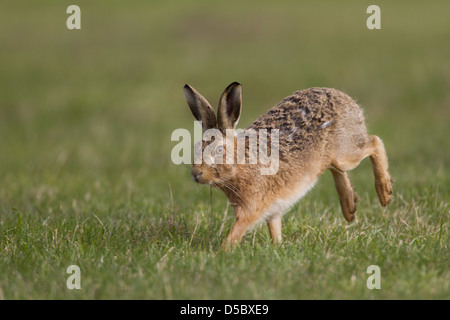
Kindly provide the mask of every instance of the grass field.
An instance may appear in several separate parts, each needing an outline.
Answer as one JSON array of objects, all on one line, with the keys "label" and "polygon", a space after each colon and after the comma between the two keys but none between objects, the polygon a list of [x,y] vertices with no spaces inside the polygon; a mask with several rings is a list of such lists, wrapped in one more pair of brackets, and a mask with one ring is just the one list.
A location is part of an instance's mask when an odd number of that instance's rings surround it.
[{"label": "grass field", "polygon": [[[376,2],[381,8],[381,30],[366,29],[368,1],[286,1],[270,2],[228,1],[224,2],[138,1],[1,1],[0,6],[0,299],[450,299],[449,234],[450,138],[450,1]],[[192,183],[188,166],[175,166],[170,159],[172,130],[179,128],[193,129],[193,118],[181,94],[184,83],[192,84],[215,105],[222,90],[234,80],[244,84],[244,105],[239,127],[248,127],[257,116],[295,90],[315,86],[335,87],[351,95],[364,107],[369,131],[384,139],[395,183],[394,202],[384,209],[378,203],[369,159],[349,174],[360,198],[356,222],[348,225],[343,218],[330,172],[325,173],[313,190],[284,216],[283,244],[272,246],[265,224],[246,235],[242,244],[232,252],[221,252],[220,245],[233,223],[233,213],[224,195],[214,189],[211,206],[209,188]],[[76,3],[81,9],[81,30],[66,29],[67,5]],[[82,290],[69,290],[66,286],[68,265],[80,266]],[[381,291],[366,288],[368,266],[377,264],[381,270]]]}]

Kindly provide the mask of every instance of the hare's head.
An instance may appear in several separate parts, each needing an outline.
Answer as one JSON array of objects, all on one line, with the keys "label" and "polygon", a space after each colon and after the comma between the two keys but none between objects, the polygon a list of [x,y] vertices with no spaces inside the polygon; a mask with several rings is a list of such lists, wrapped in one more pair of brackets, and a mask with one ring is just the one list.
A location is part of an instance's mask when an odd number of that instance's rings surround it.
[{"label": "hare's head", "polygon": [[[235,151],[236,138],[234,132],[235,128],[240,116],[242,104],[242,86],[238,83],[234,82],[227,87],[220,98],[217,116],[208,101],[193,88],[188,85],[184,85],[184,95],[187,103],[197,121],[201,121],[204,134],[204,139],[198,142],[194,148],[194,163],[191,170],[191,177],[198,183],[214,185],[219,185],[237,175],[237,167],[233,164],[236,158]],[[195,156],[199,157],[197,162]]]}]

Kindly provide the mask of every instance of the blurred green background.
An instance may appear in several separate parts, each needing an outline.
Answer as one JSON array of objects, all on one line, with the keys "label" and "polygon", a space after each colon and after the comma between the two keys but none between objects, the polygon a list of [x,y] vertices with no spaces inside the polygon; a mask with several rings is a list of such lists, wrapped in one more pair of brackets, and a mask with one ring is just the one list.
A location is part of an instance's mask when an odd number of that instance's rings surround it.
[{"label": "blurred green background", "polygon": [[[257,1],[5,1],[0,2],[0,298],[306,298],[448,298],[448,221],[450,109],[450,2],[334,1]],[[365,288],[365,269],[373,259],[357,259],[368,250],[345,251],[348,234],[329,173],[325,174],[317,187],[286,216],[286,247],[270,248],[265,226],[247,237],[239,251],[229,256],[216,253],[233,220],[231,209],[221,223],[227,199],[215,190],[211,226],[209,214],[209,189],[192,183],[188,166],[174,166],[170,160],[172,130],[181,127],[193,130],[193,118],[181,94],[184,83],[191,84],[216,106],[221,92],[232,81],[243,83],[243,113],[238,127],[247,127],[254,119],[293,91],[314,86],[335,87],[352,96],[365,110],[369,132],[380,136],[385,142],[396,187],[395,202],[383,212],[376,200],[370,163],[366,161],[350,175],[361,200],[359,215],[363,220],[351,233],[376,225],[389,236],[374,235],[382,249],[380,256],[404,252],[392,268],[392,282],[404,275],[395,290],[376,295]],[[342,251],[328,267],[304,270],[292,261],[327,261],[334,247],[354,256],[352,274],[321,278],[343,268]],[[297,242],[307,240],[307,225],[319,232],[336,231],[336,245],[312,252]],[[83,273],[84,289],[77,293],[65,289],[65,267],[77,263],[92,276]],[[381,7],[381,30],[366,29],[366,8],[373,3]],[[71,3],[81,7],[81,30],[66,29],[67,8]],[[285,275],[270,285],[263,279],[279,264]],[[268,268],[246,273],[255,254]],[[172,269],[159,268],[167,258]],[[273,254],[287,258],[283,261],[272,260]],[[353,271],[360,282],[355,290]],[[416,272],[407,269],[419,261]],[[242,289],[237,280],[249,284]],[[385,231],[391,222],[396,226]]]}]

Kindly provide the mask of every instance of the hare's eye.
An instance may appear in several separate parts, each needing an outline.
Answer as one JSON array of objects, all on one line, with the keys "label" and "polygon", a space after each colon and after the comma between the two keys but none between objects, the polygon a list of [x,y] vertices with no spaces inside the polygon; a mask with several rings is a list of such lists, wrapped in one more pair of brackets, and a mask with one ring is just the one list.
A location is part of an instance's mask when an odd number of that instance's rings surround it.
[{"label": "hare's eye", "polygon": [[217,146],[216,151],[215,149],[215,154],[218,155],[222,155],[224,150],[223,151],[223,146],[219,146],[221,145]]}]

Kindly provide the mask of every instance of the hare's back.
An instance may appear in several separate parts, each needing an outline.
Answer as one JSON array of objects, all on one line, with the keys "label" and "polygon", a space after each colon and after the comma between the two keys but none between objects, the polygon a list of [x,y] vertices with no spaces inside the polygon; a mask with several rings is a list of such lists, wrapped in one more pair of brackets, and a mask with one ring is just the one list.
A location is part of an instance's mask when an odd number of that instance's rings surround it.
[{"label": "hare's back", "polygon": [[256,129],[280,129],[280,135],[289,134],[296,130],[302,129],[319,132],[323,129],[337,124],[343,118],[349,119],[353,117],[359,123],[362,118],[362,111],[352,98],[339,90],[328,88],[318,88],[313,88],[300,90],[285,98],[272,108],[265,114],[260,116],[249,128]]},{"label": "hare's back", "polygon": [[330,88],[313,88],[300,90],[285,98],[272,108],[265,114],[260,116],[249,128],[254,130],[263,129],[278,129],[280,136],[280,145],[287,144],[290,150],[299,149],[304,149],[310,146],[315,145],[329,135],[330,131],[338,132],[345,128],[349,129],[357,134],[366,135],[363,112],[353,99],[344,93],[338,90]]}]

